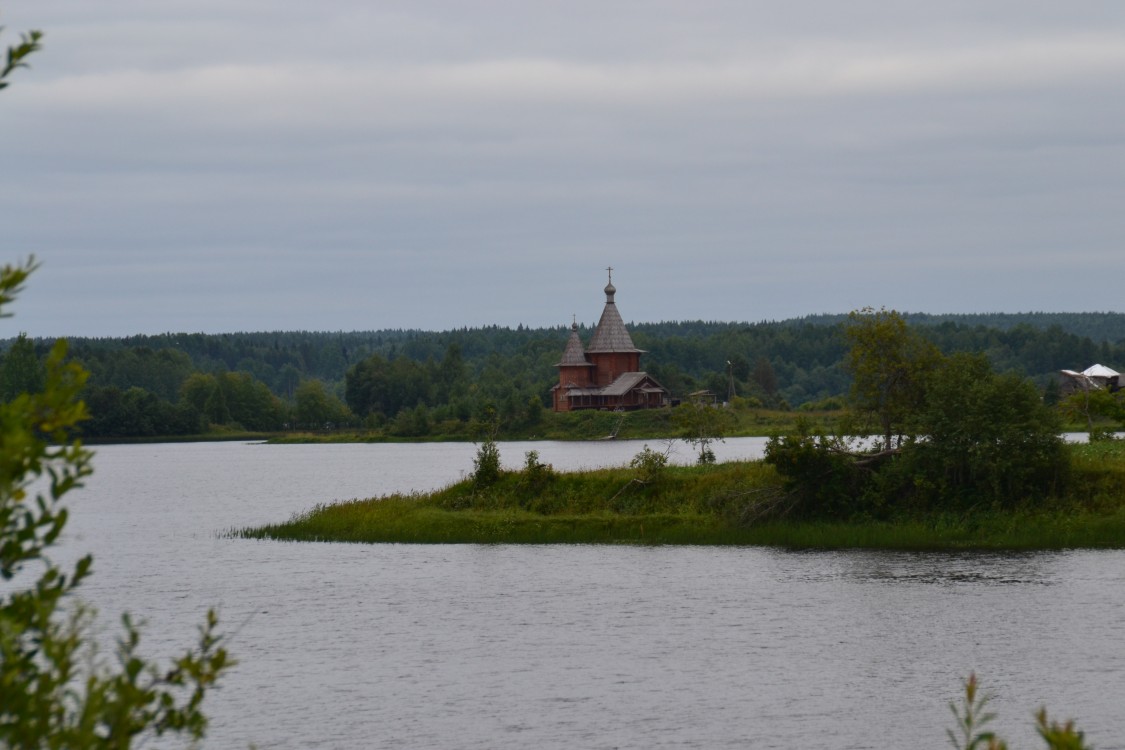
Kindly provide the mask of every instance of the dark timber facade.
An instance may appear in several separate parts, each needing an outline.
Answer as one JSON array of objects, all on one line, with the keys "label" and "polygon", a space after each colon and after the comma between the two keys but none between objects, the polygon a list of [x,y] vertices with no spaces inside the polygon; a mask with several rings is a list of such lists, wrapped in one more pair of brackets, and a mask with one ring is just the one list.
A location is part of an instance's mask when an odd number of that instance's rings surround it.
[{"label": "dark timber facade", "polygon": [[649,375],[640,370],[640,356],[643,352],[635,347],[613,300],[616,291],[611,278],[605,288],[606,302],[601,317],[588,346],[584,347],[579,337],[577,323],[572,324],[571,333],[559,364],[559,382],[552,390],[554,410],[560,412],[583,409],[631,410],[667,406],[670,402],[670,393]]}]

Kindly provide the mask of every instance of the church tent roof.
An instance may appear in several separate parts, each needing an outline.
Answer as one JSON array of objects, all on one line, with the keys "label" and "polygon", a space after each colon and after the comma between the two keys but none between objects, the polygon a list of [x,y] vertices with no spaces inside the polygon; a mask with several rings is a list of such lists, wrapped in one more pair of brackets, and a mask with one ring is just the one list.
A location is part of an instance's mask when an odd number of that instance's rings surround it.
[{"label": "church tent roof", "polygon": [[610,282],[605,288],[606,302],[602,315],[586,350],[589,353],[624,353],[643,352],[635,347],[614,302],[615,287]]},{"label": "church tent roof", "polygon": [[586,366],[591,367],[594,365],[586,359],[585,352],[578,334],[578,327],[576,322],[572,326],[570,336],[563,354],[561,361],[556,364],[556,367],[569,366]]}]

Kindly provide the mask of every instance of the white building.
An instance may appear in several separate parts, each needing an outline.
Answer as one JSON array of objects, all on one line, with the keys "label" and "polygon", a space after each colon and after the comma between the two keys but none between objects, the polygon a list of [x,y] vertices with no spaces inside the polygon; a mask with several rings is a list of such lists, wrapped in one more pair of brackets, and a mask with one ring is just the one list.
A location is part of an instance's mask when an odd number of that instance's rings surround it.
[{"label": "white building", "polygon": [[1069,394],[1074,392],[1108,388],[1112,392],[1120,390],[1120,374],[1110,368],[1100,364],[1095,364],[1081,372],[1070,370],[1061,370],[1059,374],[1063,375],[1062,388],[1064,394]]}]

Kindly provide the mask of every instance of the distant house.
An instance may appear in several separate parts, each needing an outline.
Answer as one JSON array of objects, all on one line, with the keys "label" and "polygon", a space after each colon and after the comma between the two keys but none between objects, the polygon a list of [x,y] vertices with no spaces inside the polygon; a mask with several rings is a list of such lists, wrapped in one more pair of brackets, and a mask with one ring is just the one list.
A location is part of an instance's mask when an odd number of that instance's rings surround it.
[{"label": "distant house", "polygon": [[1121,389],[1120,374],[1112,369],[1100,364],[1096,364],[1081,372],[1070,370],[1060,370],[1062,376],[1061,391],[1064,396],[1077,392],[1105,389],[1114,392]]},{"label": "distant house", "polygon": [[635,347],[614,302],[615,291],[610,270],[609,282],[605,288],[606,302],[601,317],[588,345],[584,347],[579,336],[577,322],[572,324],[570,336],[558,366],[560,382],[552,388],[553,406],[556,413],[584,409],[630,410],[663,407],[670,404],[670,393],[651,376],[640,370],[640,355],[645,352]]}]

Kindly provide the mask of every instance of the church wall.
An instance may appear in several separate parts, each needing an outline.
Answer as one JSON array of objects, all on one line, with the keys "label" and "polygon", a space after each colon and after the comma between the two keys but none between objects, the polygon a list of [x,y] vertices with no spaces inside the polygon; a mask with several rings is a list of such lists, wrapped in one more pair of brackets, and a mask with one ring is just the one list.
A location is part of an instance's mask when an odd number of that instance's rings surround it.
[{"label": "church wall", "polygon": [[591,385],[593,381],[591,377],[593,368],[589,367],[568,367],[564,366],[559,368],[559,385],[563,387],[570,385],[585,387]]},{"label": "church wall", "polygon": [[639,371],[639,353],[631,352],[613,352],[611,353],[588,353],[588,357],[595,365],[595,385],[602,387],[610,384],[623,373]]}]

